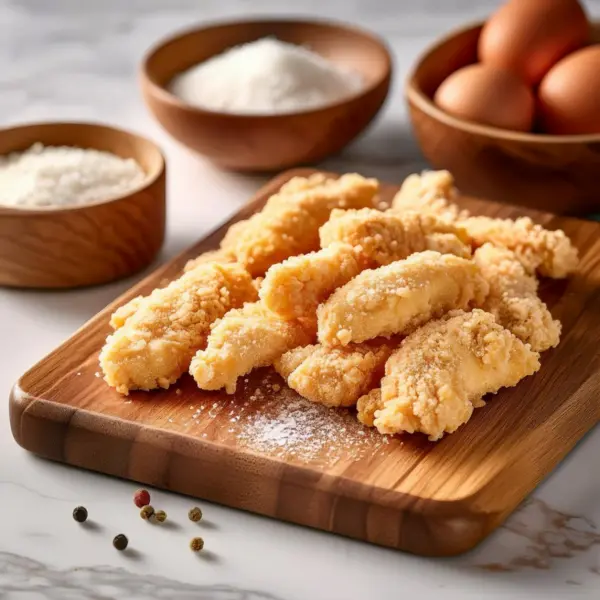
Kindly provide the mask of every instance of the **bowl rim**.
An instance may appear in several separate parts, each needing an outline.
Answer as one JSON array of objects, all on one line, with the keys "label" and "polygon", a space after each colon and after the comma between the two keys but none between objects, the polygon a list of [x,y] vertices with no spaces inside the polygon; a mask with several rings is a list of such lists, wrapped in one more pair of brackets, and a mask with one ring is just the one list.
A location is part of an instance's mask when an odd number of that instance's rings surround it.
[{"label": "bowl rim", "polygon": [[480,29],[485,25],[485,21],[478,21],[452,30],[439,38],[419,54],[406,80],[405,89],[405,96],[409,103],[413,103],[428,116],[449,126],[469,133],[491,137],[504,140],[527,143],[552,143],[561,144],[584,143],[595,143],[600,142],[600,134],[580,134],[562,135],[513,131],[473,122],[453,116],[439,108],[433,102],[420,88],[416,82],[416,77],[421,68],[423,63],[432,54],[457,36],[461,35],[473,30]]},{"label": "bowl rim", "polygon": [[[223,19],[195,25],[175,32],[155,42],[144,54],[139,69],[142,84],[148,86],[153,94],[163,102],[175,108],[204,116],[248,121],[270,119],[276,120],[300,116],[316,115],[352,103],[365,97],[376,90],[387,81],[391,80],[394,64],[390,47],[382,37],[369,30],[341,20],[299,17],[282,17],[264,18],[258,17],[245,19]],[[244,25],[259,25],[257,24],[269,25],[288,24],[324,26],[348,31],[368,39],[382,50],[385,61],[383,75],[370,85],[362,87],[352,94],[344,97],[340,100],[319,107],[298,111],[272,114],[268,113],[236,113],[213,110],[189,104],[180,99],[165,86],[155,83],[149,71],[148,66],[151,59],[168,44],[172,44],[187,36],[222,27]],[[218,55],[214,54],[210,58]]]},{"label": "bowl rim", "polygon": [[[158,165],[152,173],[148,173],[144,179],[139,185],[125,193],[89,203],[63,206],[54,206],[16,207],[0,203],[0,217],[18,217],[23,218],[78,211],[84,210],[121,201],[151,187],[163,176],[166,170],[166,158],[160,147],[154,142],[146,137],[134,132],[101,122],[67,121],[32,121],[0,128],[0,136],[8,132],[44,127],[81,127],[97,131],[101,129],[124,135],[142,142],[154,151],[158,159]],[[12,152],[23,152],[29,148],[24,148],[20,150],[15,150]],[[0,158],[8,155],[4,153],[0,153]],[[91,146],[85,149],[98,149]],[[44,140],[40,139],[40,143],[44,144]]]}]

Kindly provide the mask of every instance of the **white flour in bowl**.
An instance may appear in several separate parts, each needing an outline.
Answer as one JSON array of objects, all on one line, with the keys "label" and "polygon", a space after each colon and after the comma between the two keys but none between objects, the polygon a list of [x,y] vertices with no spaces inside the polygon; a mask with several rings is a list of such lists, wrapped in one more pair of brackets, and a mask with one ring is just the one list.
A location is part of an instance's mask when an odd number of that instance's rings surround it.
[{"label": "white flour in bowl", "polygon": [[361,77],[356,73],[341,68],[317,54],[305,48],[270,38],[266,38],[232,48],[223,53],[197,65],[175,77],[170,86],[171,92],[188,104],[210,110],[240,114],[259,114],[268,115],[298,112],[322,107],[339,101],[356,93],[362,86]]},{"label": "white flour in bowl", "polygon": [[134,159],[124,159],[108,152],[70,147],[46,147],[39,143],[24,152],[12,153],[0,159],[0,205],[22,208],[81,205],[109,199],[129,193],[142,184],[146,174]]}]

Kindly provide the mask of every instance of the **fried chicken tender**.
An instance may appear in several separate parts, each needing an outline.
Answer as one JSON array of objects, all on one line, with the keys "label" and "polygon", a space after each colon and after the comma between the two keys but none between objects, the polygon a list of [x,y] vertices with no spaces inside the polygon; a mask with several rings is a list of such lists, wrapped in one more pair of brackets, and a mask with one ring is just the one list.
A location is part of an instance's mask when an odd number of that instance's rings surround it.
[{"label": "fried chicken tender", "polygon": [[226,249],[220,248],[220,249],[208,251],[195,258],[188,260],[184,267],[184,273],[194,269],[199,265],[209,262],[215,262],[225,264],[236,262],[234,253]]},{"label": "fried chicken tender", "polygon": [[443,170],[437,171],[425,171],[420,174],[413,174],[407,177],[392,201],[392,209],[398,211],[416,211],[420,213],[427,213],[435,215],[445,220],[452,221],[468,217],[468,211],[463,211],[454,203],[459,193],[454,185],[454,179],[450,172]]},{"label": "fried chicken tender", "polygon": [[293,318],[314,315],[319,304],[328,298],[333,290],[348,282],[362,270],[353,247],[347,244],[333,243],[332,245],[319,251],[292,257],[271,267],[267,272],[259,294],[264,306],[285,318]]},{"label": "fried chicken tender", "polygon": [[556,278],[564,278],[570,274],[576,269],[578,262],[578,252],[564,232],[560,230],[550,231],[535,223],[528,217],[522,217],[515,220],[505,219],[496,219],[483,216],[467,218],[460,223],[472,238],[476,246],[481,246],[487,242],[512,250],[529,273],[537,272],[541,275]]},{"label": "fried chicken tender", "polygon": [[289,386],[305,398],[313,402],[329,406],[353,406],[359,397],[378,384],[383,374],[385,363],[398,344],[387,340],[374,340],[360,344],[354,344],[341,348],[329,348],[318,344],[294,349],[281,356],[275,363],[275,368],[280,375],[285,378]]},{"label": "fried chicken tender", "polygon": [[319,230],[323,250],[290,258],[269,268],[261,292],[261,299],[268,308],[287,318],[306,316],[314,313],[318,305],[327,299],[334,290],[349,282],[352,278],[365,269],[385,265],[431,247],[470,258],[470,247],[465,242],[467,237],[462,230],[433,216],[414,213],[398,214],[371,209],[347,210],[333,209],[329,220]]},{"label": "fried chicken tender", "polygon": [[360,208],[372,206],[378,190],[378,182],[374,179],[366,179],[356,174],[348,174],[336,179],[327,179],[320,175],[312,176],[307,179],[299,178],[288,183],[283,191],[271,197],[262,211],[248,220],[235,239],[228,248],[235,254],[237,261],[241,264],[254,276],[264,274],[269,267],[291,256],[319,250],[319,227],[325,223],[334,208]]},{"label": "fried chicken tender", "polygon": [[559,344],[561,329],[561,323],[553,318],[546,305],[537,295],[538,283],[536,278],[528,273],[512,251],[489,244],[485,244],[475,252],[474,259],[490,286],[490,293],[480,308],[494,314],[498,323],[510,331],[524,342],[529,343],[534,351],[542,352]]},{"label": "fried chicken tender", "polygon": [[135,299],[135,310],[107,340],[100,354],[100,364],[106,382],[120,393],[127,395],[130,389],[150,390],[160,387],[166,388],[177,380],[188,367],[195,352],[205,344],[212,322],[232,308],[256,299],[257,293],[250,276],[240,265],[232,264],[206,263],[187,273],[164,288],[155,290],[147,297]]},{"label": "fried chicken tender", "polygon": [[451,255],[443,255],[432,250],[413,254],[408,258],[377,269],[364,271],[348,283],[335,291],[318,309],[318,338],[321,343],[331,346],[360,342],[380,336],[406,333],[428,321],[454,309],[463,309],[482,303],[490,289],[473,261]]},{"label": "fried chicken tender", "polygon": [[337,242],[345,243],[355,247],[364,260],[365,266],[372,268],[389,264],[397,260],[403,259],[416,252],[433,249],[455,250],[451,253],[470,258],[471,254],[468,237],[463,229],[449,222],[432,215],[413,212],[399,213],[392,211],[382,211],[367,208],[358,210],[332,210],[329,220],[318,230],[322,248]]},{"label": "fried chicken tender", "polygon": [[[490,313],[477,309],[471,312],[455,311],[438,320],[430,322],[407,337],[387,361],[381,387],[381,404],[377,403],[376,393],[370,397],[376,406],[373,421],[376,428],[383,434],[423,432],[432,441],[438,440],[446,433],[452,433],[469,420],[474,408],[486,405],[482,398],[486,393],[496,393],[500,388],[515,386],[521,379],[536,372],[540,368],[539,355],[510,332],[499,325]],[[367,400],[362,403],[363,422],[367,421],[370,408]]]},{"label": "fried chicken tender", "polygon": [[270,365],[283,354],[294,347],[311,343],[315,336],[314,324],[293,320],[284,320],[264,307],[260,302],[247,303],[243,308],[230,311],[212,326],[206,349],[197,352],[190,365],[190,373],[200,388],[206,390],[216,390],[224,387],[227,393],[235,393],[238,378],[248,373],[255,368]]}]

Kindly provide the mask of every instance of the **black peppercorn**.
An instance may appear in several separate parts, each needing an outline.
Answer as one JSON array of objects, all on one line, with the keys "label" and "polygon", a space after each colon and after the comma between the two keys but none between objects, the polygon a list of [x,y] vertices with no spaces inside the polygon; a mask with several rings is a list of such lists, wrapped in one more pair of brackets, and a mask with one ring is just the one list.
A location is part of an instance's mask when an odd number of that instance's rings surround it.
[{"label": "black peppercorn", "polygon": [[128,545],[128,538],[123,534],[118,534],[113,540],[113,545],[117,550],[122,551],[126,549]]},{"label": "black peppercorn", "polygon": [[77,506],[73,511],[73,516],[74,520],[80,523],[82,523],[86,521],[88,517],[88,512],[86,508],[82,506]]}]

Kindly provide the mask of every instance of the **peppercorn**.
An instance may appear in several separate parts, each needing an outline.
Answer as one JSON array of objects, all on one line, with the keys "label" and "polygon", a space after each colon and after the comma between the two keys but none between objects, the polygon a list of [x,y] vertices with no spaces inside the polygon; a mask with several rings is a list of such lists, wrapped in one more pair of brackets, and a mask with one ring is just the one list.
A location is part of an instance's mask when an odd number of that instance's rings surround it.
[{"label": "peppercorn", "polygon": [[202,550],[204,546],[204,540],[200,537],[194,537],[190,542],[190,547],[193,552],[198,552]]},{"label": "peppercorn", "polygon": [[167,519],[167,515],[165,511],[161,510],[159,510],[154,513],[154,518],[155,518],[157,522],[162,523]]},{"label": "peppercorn", "polygon": [[150,504],[150,495],[148,491],[144,489],[140,489],[135,492],[134,497],[134,501],[135,505],[139,508],[143,508],[145,506]]},{"label": "peppercorn", "polygon": [[202,518],[202,512],[200,508],[197,507],[193,507],[188,513],[188,517],[191,521],[196,522],[200,521]]},{"label": "peppercorn", "polygon": [[141,509],[140,514],[141,518],[145,520],[149,520],[155,513],[154,508],[150,505],[146,505]]},{"label": "peppercorn", "polygon": [[122,551],[126,549],[128,545],[128,538],[123,534],[118,534],[113,540],[113,545],[117,550]]},{"label": "peppercorn", "polygon": [[73,511],[73,516],[74,520],[80,523],[82,523],[86,521],[88,517],[88,512],[86,508],[82,506],[77,506]]}]

